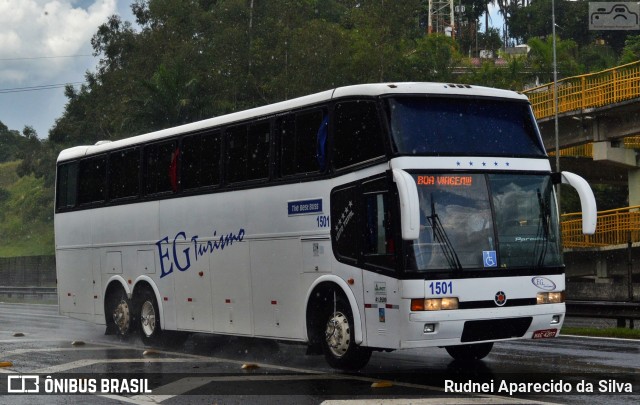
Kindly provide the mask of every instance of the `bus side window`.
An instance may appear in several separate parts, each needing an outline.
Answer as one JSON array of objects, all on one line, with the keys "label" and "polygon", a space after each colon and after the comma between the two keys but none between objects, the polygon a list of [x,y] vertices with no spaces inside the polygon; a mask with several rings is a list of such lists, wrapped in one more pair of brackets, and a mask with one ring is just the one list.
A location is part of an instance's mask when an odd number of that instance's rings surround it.
[{"label": "bus side window", "polygon": [[322,171],[323,168],[319,160],[319,133],[325,124],[322,119],[327,115],[321,110],[314,110],[312,111],[305,111],[294,114],[289,114],[281,119],[279,123],[280,145],[280,152],[281,174],[284,176]]},{"label": "bus side window", "polygon": [[331,231],[333,246],[336,257],[342,261],[353,263],[357,263],[359,255],[358,250],[358,240],[362,238],[358,223],[359,221],[359,211],[357,190],[357,186],[349,186],[344,188],[334,189],[331,194],[331,209],[330,213],[331,221]]},{"label": "bus side window", "polygon": [[221,137],[219,132],[192,135],[185,137],[182,142],[182,150],[181,181],[182,186],[185,190],[217,185],[220,183],[220,174],[219,165],[221,154]]},{"label": "bus side window", "polygon": [[386,186],[386,180],[381,179],[370,182],[363,183],[364,196],[363,229],[364,242],[363,251],[365,263],[374,266],[389,269],[395,269],[395,256],[396,250],[393,227],[393,221],[392,208],[389,192],[385,190]]},{"label": "bus side window", "polygon": [[264,121],[249,127],[248,134],[248,146],[247,167],[248,180],[265,179],[269,177],[270,142],[271,134],[270,135],[271,126],[269,121]]},{"label": "bus side window", "polygon": [[230,183],[261,179],[269,178],[270,139],[270,124],[267,120],[250,126],[245,125],[233,127],[227,129],[228,148],[227,165],[227,178]]},{"label": "bus side window", "polygon": [[105,201],[106,177],[106,156],[99,156],[81,160],[79,165],[78,176],[78,204],[86,204]]},{"label": "bus side window", "polygon": [[382,129],[375,102],[359,100],[338,103],[335,108],[336,121],[333,139],[334,150],[333,159],[334,166],[339,169],[370,160],[385,155]]},{"label": "bus side window", "polygon": [[77,161],[60,165],[58,168],[56,194],[57,192],[56,201],[56,208],[58,209],[73,208],[76,204],[78,165]]},{"label": "bus side window", "polygon": [[179,150],[177,146],[177,141],[161,143],[150,145],[145,147],[145,164],[144,168],[145,182],[145,194],[153,194],[167,192],[178,192],[177,175],[177,167],[179,154]]},{"label": "bus side window", "polygon": [[247,180],[247,151],[248,147],[247,142],[247,127],[244,125],[241,126],[233,127],[226,129],[227,143],[226,178],[229,183],[241,182]]},{"label": "bus side window", "polygon": [[109,156],[109,200],[131,197],[135,197],[139,194],[140,152],[138,148],[123,150],[112,152]]}]

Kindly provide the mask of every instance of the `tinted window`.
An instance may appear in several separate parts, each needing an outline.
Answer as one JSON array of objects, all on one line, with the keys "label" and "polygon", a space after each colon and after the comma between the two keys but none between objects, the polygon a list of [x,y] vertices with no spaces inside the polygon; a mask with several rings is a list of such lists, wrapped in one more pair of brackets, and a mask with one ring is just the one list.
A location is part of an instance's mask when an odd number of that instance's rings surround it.
[{"label": "tinted window", "polygon": [[155,144],[145,147],[145,193],[150,194],[168,192],[178,192],[178,171],[179,151],[177,141],[172,141],[163,143]]},{"label": "tinted window", "polygon": [[545,156],[529,105],[524,102],[519,102],[484,99],[411,98],[411,97],[393,99],[389,101],[393,143],[397,152],[401,154],[436,155],[446,154],[453,155],[527,156]]},{"label": "tinted window", "polygon": [[248,138],[248,150],[249,154],[247,158],[248,164],[248,168],[249,180],[256,179],[269,178],[270,135],[270,124],[267,122],[263,122],[249,127]]},{"label": "tinted window", "polygon": [[137,196],[139,193],[140,154],[138,148],[131,149],[113,152],[109,155],[109,199],[116,199]]},{"label": "tinted window", "polygon": [[387,183],[385,179],[374,180],[363,184],[364,200],[364,212],[363,216],[364,228],[363,232],[364,238],[364,243],[363,247],[364,259],[366,263],[378,267],[390,269],[394,268],[395,248],[392,208],[390,194],[387,189]]},{"label": "tinted window", "polygon": [[240,126],[227,129],[228,144],[227,167],[227,178],[230,183],[252,180],[268,178],[269,173],[270,125],[267,121],[250,126]]},{"label": "tinted window", "polygon": [[297,174],[315,172],[323,170],[325,157],[324,148],[326,140],[327,128],[327,123],[324,119],[327,115],[320,110],[291,114],[281,119],[279,126],[280,142],[280,151],[281,171],[283,176]]},{"label": "tinted window", "polygon": [[219,183],[219,165],[221,154],[220,133],[208,133],[185,137],[182,142],[182,152],[181,181],[183,189],[191,189],[215,185]]},{"label": "tinted window", "polygon": [[241,126],[227,129],[226,133],[228,141],[227,158],[227,169],[226,174],[228,182],[233,183],[247,180],[247,151],[248,147],[247,142],[247,126]]},{"label": "tinted window", "polygon": [[333,159],[336,169],[359,163],[384,155],[384,147],[381,127],[376,107],[376,103],[368,101],[354,101],[340,103],[336,105],[335,113],[336,121],[334,135],[334,155]]},{"label": "tinted window", "polygon": [[56,195],[56,206],[58,209],[63,208],[70,208],[76,205],[77,182],[78,166],[77,162],[63,164],[58,167]]},{"label": "tinted window", "polygon": [[79,189],[78,194],[78,204],[86,204],[96,202],[105,201],[106,171],[106,156],[99,156],[82,160],[79,165],[78,178]]},{"label": "tinted window", "polygon": [[336,255],[342,259],[346,259],[350,261],[357,262],[358,255],[357,240],[363,236],[358,226],[358,217],[357,213],[359,208],[357,202],[357,189],[354,185],[346,188],[334,190],[331,194],[331,227],[332,239]]}]

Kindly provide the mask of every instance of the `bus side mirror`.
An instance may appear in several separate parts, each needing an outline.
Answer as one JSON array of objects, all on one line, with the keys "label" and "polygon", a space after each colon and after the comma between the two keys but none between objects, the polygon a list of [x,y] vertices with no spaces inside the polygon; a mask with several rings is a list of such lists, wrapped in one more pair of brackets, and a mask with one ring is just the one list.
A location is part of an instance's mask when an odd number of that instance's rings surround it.
[{"label": "bus side mirror", "polygon": [[582,212],[582,228],[584,234],[594,234],[595,232],[597,220],[597,208],[595,198],[592,190],[585,179],[571,172],[560,172],[561,183],[571,185],[578,193],[581,204]]},{"label": "bus side mirror", "polygon": [[420,212],[417,186],[413,177],[402,169],[393,169],[393,177],[394,181],[397,185],[400,203],[400,212],[401,232],[403,240],[415,240],[419,238],[420,226]]}]

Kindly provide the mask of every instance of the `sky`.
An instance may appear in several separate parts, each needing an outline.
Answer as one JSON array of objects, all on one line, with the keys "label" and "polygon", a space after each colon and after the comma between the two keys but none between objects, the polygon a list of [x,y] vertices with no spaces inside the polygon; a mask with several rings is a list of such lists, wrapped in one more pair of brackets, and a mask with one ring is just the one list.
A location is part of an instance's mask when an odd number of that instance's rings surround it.
[{"label": "sky", "polygon": [[83,83],[86,70],[94,71],[98,60],[93,57],[90,41],[99,26],[111,15],[118,14],[125,20],[133,21],[129,0],[0,0],[0,121],[10,129],[21,131],[27,125],[32,126],[41,138],[47,138],[49,129],[62,114],[67,100],[64,94],[64,83]]},{"label": "sky", "polygon": [[[46,138],[56,119],[62,116],[67,99],[64,95],[64,84],[73,83],[79,86],[84,80],[86,71],[95,71],[98,60],[92,56],[91,39],[100,25],[106,22],[109,16],[117,14],[125,21],[134,21],[130,8],[131,0],[0,0],[0,121],[10,129],[22,132],[25,126],[33,127],[41,139]],[[501,26],[501,19],[495,11],[491,13],[493,26]]]}]

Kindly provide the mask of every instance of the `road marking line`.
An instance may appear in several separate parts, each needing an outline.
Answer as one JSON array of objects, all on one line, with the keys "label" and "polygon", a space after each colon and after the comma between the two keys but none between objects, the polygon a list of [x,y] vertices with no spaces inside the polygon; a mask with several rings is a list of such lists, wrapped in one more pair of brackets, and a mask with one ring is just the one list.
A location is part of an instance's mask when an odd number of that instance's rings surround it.
[{"label": "road marking line", "polygon": [[342,376],[323,374],[315,374],[311,375],[289,375],[285,376],[271,375],[242,375],[209,377],[186,377],[153,389],[153,394],[149,395],[139,395],[128,398],[135,401],[141,400],[141,403],[160,403],[166,400],[173,398],[214,382],[255,381],[297,381],[327,379],[338,379],[343,380]]}]

